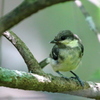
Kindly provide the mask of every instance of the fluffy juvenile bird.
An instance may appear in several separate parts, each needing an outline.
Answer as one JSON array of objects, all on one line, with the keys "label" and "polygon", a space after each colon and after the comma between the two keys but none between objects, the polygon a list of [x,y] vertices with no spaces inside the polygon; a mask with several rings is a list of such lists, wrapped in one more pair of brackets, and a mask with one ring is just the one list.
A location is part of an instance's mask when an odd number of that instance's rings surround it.
[{"label": "fluffy juvenile bird", "polygon": [[74,34],[69,30],[64,30],[60,32],[56,35],[58,36],[55,36],[54,40],[50,41],[52,42],[49,42],[55,44],[52,49],[51,53],[50,54],[50,58],[49,56],[48,60],[52,67],[55,72],[56,72],[63,77],[66,78],[66,77],[62,76],[64,75],[60,73],[60,71],[65,72],[70,71],[75,77],[73,78],[76,78],[79,82],[81,85],[82,87],[83,85],[83,84],[79,77],[75,74],[72,70],[76,69],[78,67],[83,55],[84,48],[81,42],[81,41],[78,36]]}]

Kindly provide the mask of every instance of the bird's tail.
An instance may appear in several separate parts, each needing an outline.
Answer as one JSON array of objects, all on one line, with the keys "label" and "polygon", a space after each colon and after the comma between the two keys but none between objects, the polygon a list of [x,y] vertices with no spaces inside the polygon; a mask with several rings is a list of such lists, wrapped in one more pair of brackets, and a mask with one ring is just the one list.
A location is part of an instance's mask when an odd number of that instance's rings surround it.
[{"label": "bird's tail", "polygon": [[41,67],[42,68],[43,68],[50,63],[50,59],[49,61],[50,58],[46,58],[39,63],[39,64]]}]

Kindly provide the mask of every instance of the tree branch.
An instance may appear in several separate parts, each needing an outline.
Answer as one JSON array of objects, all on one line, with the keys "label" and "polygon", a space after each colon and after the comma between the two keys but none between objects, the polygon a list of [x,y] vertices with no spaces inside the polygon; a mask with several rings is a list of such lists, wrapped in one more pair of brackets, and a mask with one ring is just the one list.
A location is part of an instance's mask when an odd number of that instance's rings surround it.
[{"label": "tree branch", "polygon": [[0,21],[0,34],[1,34],[5,31],[9,29],[24,19],[35,13],[40,10],[55,4],[64,2],[69,1],[75,1],[73,0],[24,0],[19,6],[9,13],[1,18]]},{"label": "tree branch", "polygon": [[0,86],[4,86],[8,87],[21,89],[28,90],[43,91],[52,92],[56,92],[60,93],[69,94],[77,95],[90,98],[100,98],[100,83],[86,82],[84,82],[84,90],[80,85],[77,80],[73,79],[66,80],[66,79],[58,77],[48,74],[47,74],[44,76],[38,75],[38,74],[22,72],[23,71],[11,70],[10,70],[3,68],[0,67]]},{"label": "tree branch", "polygon": [[41,68],[38,63],[37,61],[32,54],[28,48],[25,44],[16,34],[11,31],[7,31],[3,33],[3,37],[4,35],[16,48],[19,52],[23,58],[25,62],[27,65],[29,72],[32,72],[33,74],[33,72],[38,74],[42,74],[43,75],[44,73],[41,69]]},{"label": "tree branch", "polygon": [[97,36],[99,43],[100,41],[100,33],[95,23],[96,22],[94,22],[92,17],[89,13],[85,8],[81,1],[80,0],[76,0],[75,2],[77,6],[78,6],[85,17],[85,18],[87,22],[90,27],[90,28]]}]

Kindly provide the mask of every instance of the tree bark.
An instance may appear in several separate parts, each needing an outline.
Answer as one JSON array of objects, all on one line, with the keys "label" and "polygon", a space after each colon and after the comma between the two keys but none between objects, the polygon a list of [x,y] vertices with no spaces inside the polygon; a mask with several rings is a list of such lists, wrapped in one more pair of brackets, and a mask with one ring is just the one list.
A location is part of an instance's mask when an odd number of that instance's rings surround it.
[{"label": "tree bark", "polygon": [[20,71],[14,70],[10,70],[3,68],[0,67],[0,86],[4,86],[6,87],[22,89],[27,90],[44,91],[51,92],[55,92],[67,94],[76,95],[84,97],[99,99],[98,98],[100,99],[100,83],[90,82],[84,82],[84,87],[81,87],[79,83],[75,79],[71,79],[67,80],[63,78],[58,77],[48,74],[47,74],[44,76],[32,73],[28,73]]},{"label": "tree bark", "polygon": [[50,6],[58,3],[62,3],[68,1],[75,1],[73,0],[24,0],[19,6],[9,13],[1,18],[0,21],[0,34],[1,34],[5,31],[9,29],[15,25],[17,24],[24,19],[37,12],[38,12],[38,11]]}]

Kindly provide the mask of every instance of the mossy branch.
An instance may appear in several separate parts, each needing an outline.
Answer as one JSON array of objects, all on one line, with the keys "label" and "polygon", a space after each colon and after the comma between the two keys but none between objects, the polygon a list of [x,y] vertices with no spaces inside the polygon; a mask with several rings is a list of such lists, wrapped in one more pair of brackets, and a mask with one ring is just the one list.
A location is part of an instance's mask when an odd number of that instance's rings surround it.
[{"label": "mossy branch", "polygon": [[3,33],[3,37],[4,35],[16,48],[23,58],[25,62],[27,65],[29,72],[40,74],[42,74],[42,76],[44,72],[42,71],[40,66],[39,65],[37,61],[34,57],[33,55],[25,44],[14,32],[10,31],[7,31]]},{"label": "mossy branch", "polygon": [[43,76],[36,74],[32,73],[28,73],[20,71],[14,70],[10,70],[3,68],[0,67],[0,86],[2,86],[21,89],[27,90],[44,91],[51,92],[55,92],[67,94],[71,94],[85,97],[92,98],[100,98],[100,83],[86,82],[84,82],[84,88],[80,86],[80,84],[75,80],[69,79],[67,82],[66,79],[58,77],[48,74],[47,74],[44,76]]},{"label": "mossy branch", "polygon": [[9,13],[1,18],[0,21],[0,34],[1,34],[15,25],[24,19],[37,12],[38,12],[38,11],[50,6],[58,3],[62,3],[68,1],[75,1],[73,0],[24,0],[21,4]]}]

